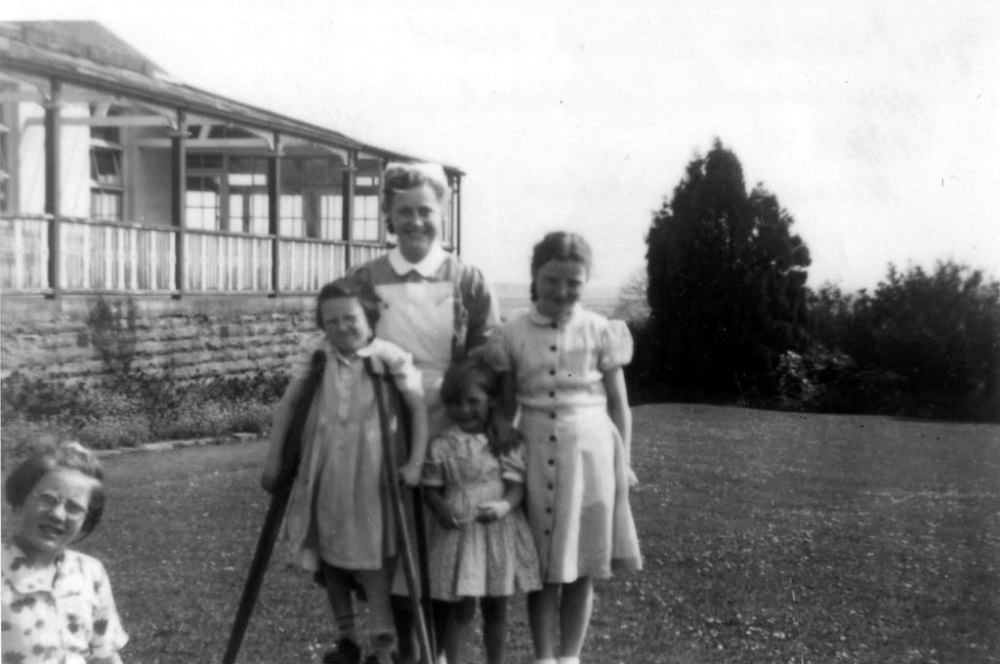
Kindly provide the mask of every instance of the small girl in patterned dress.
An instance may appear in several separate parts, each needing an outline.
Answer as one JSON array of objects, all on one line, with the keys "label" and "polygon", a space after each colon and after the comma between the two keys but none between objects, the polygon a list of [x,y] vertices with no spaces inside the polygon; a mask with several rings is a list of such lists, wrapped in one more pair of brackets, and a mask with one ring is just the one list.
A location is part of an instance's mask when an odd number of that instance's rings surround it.
[{"label": "small girl in patterned dress", "polygon": [[524,494],[525,466],[520,446],[500,452],[490,434],[490,414],[500,394],[496,374],[484,363],[469,360],[451,367],[444,377],[440,396],[453,425],[432,439],[424,469],[425,499],[438,522],[431,532],[429,549],[431,597],[450,603],[444,641],[447,662],[466,662],[465,649],[478,598],[482,609],[486,662],[493,664],[504,662],[507,598],[515,593],[538,590],[541,586],[533,537],[520,506]]}]

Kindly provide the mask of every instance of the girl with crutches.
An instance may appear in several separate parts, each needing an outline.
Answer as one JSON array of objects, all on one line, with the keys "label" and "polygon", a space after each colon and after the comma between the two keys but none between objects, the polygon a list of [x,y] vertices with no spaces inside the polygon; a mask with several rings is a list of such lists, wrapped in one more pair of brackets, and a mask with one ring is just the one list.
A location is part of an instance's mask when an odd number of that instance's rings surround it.
[{"label": "girl with crutches", "polygon": [[[261,484],[271,491],[278,475],[283,441],[291,419],[292,405],[298,401],[311,356],[319,349],[327,355],[325,369],[305,426],[301,459],[286,514],[285,533],[298,563],[307,570],[317,572],[325,587],[339,633],[337,646],[324,655],[323,664],[359,664],[362,660],[362,644],[356,632],[352,588],[362,587],[371,613],[372,638],[364,664],[392,664],[397,658],[397,640],[390,600],[390,590],[402,541],[396,482],[412,487],[419,483],[427,442],[427,421],[420,375],[406,351],[374,335],[382,305],[370,287],[356,281],[340,280],[324,286],[317,297],[316,320],[321,332],[306,339],[292,372],[292,380],[276,412]],[[410,452],[399,434],[397,411],[380,418],[376,384],[369,366],[390,377],[410,414]],[[384,434],[405,460],[396,477],[388,476]]]}]

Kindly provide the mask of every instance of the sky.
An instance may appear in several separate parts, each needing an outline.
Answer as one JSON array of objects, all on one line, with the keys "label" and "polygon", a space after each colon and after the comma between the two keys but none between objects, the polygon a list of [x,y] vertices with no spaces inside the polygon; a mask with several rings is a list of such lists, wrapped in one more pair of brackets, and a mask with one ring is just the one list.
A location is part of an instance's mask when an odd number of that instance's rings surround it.
[{"label": "sky", "polygon": [[654,213],[671,194],[691,159],[708,151],[716,137],[739,157],[748,188],[762,182],[796,221],[792,228],[811,248],[810,287],[831,281],[847,291],[875,287],[891,263],[902,269],[952,260],[1000,277],[1000,8],[993,0],[883,2],[790,0],[726,1],[601,0],[483,1],[208,0],[175,2],[140,0],[5,0],[2,20],[99,20],[181,82],[327,127],[377,146],[458,166],[467,173],[463,182],[463,258],[497,282],[528,282],[531,246],[550,230],[575,230],[595,247],[593,282],[614,289],[645,265],[645,237]]}]

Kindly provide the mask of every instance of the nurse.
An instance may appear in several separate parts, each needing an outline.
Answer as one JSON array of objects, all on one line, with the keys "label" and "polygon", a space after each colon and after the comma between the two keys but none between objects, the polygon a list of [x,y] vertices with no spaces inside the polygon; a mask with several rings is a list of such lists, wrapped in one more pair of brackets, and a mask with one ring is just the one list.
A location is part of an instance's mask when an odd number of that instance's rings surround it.
[{"label": "nurse", "polygon": [[348,276],[372,285],[385,304],[376,331],[377,336],[397,344],[413,355],[416,366],[423,374],[425,396],[430,414],[429,431],[433,436],[445,427],[446,421],[439,394],[443,374],[452,361],[464,358],[469,352],[484,345],[499,320],[497,301],[480,270],[462,263],[440,245],[440,230],[449,206],[450,190],[444,170],[439,164],[417,163],[390,163],[384,172],[381,185],[388,232],[396,234],[398,244],[389,253],[352,269]]},{"label": "nurse", "polygon": [[[396,234],[398,244],[389,253],[352,269],[348,277],[365,282],[375,288],[384,305],[376,330],[377,336],[394,343],[413,355],[414,363],[421,373],[428,414],[428,429],[431,436],[441,432],[449,423],[440,399],[440,388],[444,373],[453,360],[458,360],[484,345],[499,322],[498,303],[480,270],[462,263],[441,246],[440,233],[449,205],[451,191],[442,165],[425,163],[389,163],[383,174],[381,190],[388,232]],[[396,613],[400,652],[404,662],[412,659],[408,605],[396,598]],[[443,607],[435,606],[435,630],[440,637],[444,626]]]}]

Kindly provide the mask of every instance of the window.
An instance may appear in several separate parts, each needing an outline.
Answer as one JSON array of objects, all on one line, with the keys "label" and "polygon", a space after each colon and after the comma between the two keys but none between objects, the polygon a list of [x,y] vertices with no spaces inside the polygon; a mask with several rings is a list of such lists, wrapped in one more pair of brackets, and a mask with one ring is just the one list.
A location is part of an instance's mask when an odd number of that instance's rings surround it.
[{"label": "window", "polygon": [[305,231],[302,210],[302,205],[303,199],[301,195],[289,194],[283,194],[280,198],[280,202],[279,217],[280,221],[279,228],[279,234],[283,236],[294,237],[305,237]]},{"label": "window", "polygon": [[335,240],[343,240],[343,206],[344,200],[343,195],[339,194],[325,194],[320,196],[320,224],[321,228],[320,235],[322,239]]},{"label": "window", "polygon": [[[0,213],[4,213],[11,212],[10,181],[11,172],[10,157],[10,145],[6,111],[5,106],[0,102]],[[0,92],[4,87],[0,84]]]},{"label": "window", "polygon": [[185,197],[186,215],[186,224],[188,228],[204,230],[216,230],[220,228],[221,196],[221,177],[208,175],[187,176]]},{"label": "window", "polygon": [[202,230],[221,230],[232,232],[268,235],[269,228],[267,159],[263,157],[243,156],[231,156],[215,153],[187,153],[186,162],[188,175],[185,199],[187,227]]},{"label": "window", "polygon": [[458,216],[459,200],[458,181],[449,177],[449,205],[447,210],[442,219],[441,240],[442,244],[449,246],[453,246],[455,242],[455,230],[457,225],[456,221]]},{"label": "window", "polygon": [[364,155],[358,158],[357,166],[359,171],[355,177],[355,194],[353,210],[353,221],[351,229],[351,239],[358,241],[368,241],[375,242],[380,239],[379,191],[381,162],[376,158]]},{"label": "window", "polygon": [[343,200],[342,191],[344,172],[344,162],[338,156],[285,156],[281,160],[280,215],[279,231],[282,235],[333,240],[343,240]]},{"label": "window", "polygon": [[352,228],[352,239],[363,241],[377,241],[379,237],[379,199],[377,195],[360,195],[355,197],[354,217]]},{"label": "window", "polygon": [[123,217],[124,178],[122,165],[123,151],[120,141],[119,129],[115,127],[93,126],[91,130],[90,163],[91,197],[91,217],[96,220],[105,221],[121,221]]},{"label": "window", "polygon": [[223,155],[217,154],[187,153],[186,158],[186,166],[187,170],[199,170],[203,169],[210,170],[222,170],[224,165]]},{"label": "window", "polygon": [[226,171],[227,194],[229,202],[227,231],[267,235],[269,230],[267,159],[263,157],[241,156],[229,156]]}]

